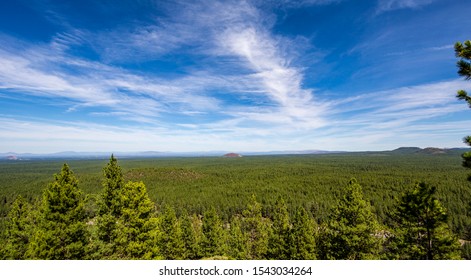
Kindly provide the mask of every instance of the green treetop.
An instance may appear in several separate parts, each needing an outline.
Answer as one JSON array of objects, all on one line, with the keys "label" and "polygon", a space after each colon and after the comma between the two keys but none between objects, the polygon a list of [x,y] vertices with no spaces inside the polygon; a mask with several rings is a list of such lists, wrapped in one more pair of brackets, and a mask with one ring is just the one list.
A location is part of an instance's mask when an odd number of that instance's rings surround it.
[{"label": "green treetop", "polygon": [[303,207],[299,207],[296,212],[293,221],[293,226],[290,232],[289,237],[289,244],[290,254],[288,258],[298,260],[309,260],[316,259],[316,255],[315,236],[315,225],[308,213]]},{"label": "green treetop", "polygon": [[419,183],[414,188],[403,195],[398,206],[394,216],[396,224],[395,223],[392,241],[393,254],[397,254],[391,258],[408,259],[428,260],[439,259],[458,259],[460,254],[458,240],[450,231],[446,222],[448,217],[445,210],[435,196],[437,188],[429,186],[424,183]]},{"label": "green treetop", "polygon": [[[457,63],[458,70],[458,74],[463,77],[467,80],[471,80],[471,41],[468,40],[463,43],[459,42],[455,43],[455,56],[461,59]],[[470,108],[471,106],[471,98],[465,90],[459,90],[457,93],[457,99],[463,100],[467,103]],[[463,166],[467,168],[471,168],[471,152],[467,152],[462,155],[463,161]],[[464,137],[464,141],[467,145],[471,146],[471,136]],[[471,182],[471,174],[468,178]]]},{"label": "green treetop", "polygon": [[268,240],[270,235],[269,230],[269,220],[264,218],[262,215],[262,208],[260,203],[256,199],[255,195],[252,195],[251,199],[247,207],[243,212],[243,225],[242,229],[248,236],[248,246],[249,244],[248,253],[249,259],[265,259],[268,251]]},{"label": "green treetop", "polygon": [[222,223],[214,207],[211,207],[210,209],[204,212],[202,222],[202,236],[200,246],[202,256],[206,258],[220,256],[224,253],[225,235],[223,230]]},{"label": "green treetop", "polygon": [[189,259],[197,259],[198,257],[199,248],[198,247],[197,234],[190,217],[186,210],[184,209],[181,216],[180,220],[181,238],[183,243],[182,254],[182,259],[188,260]]},{"label": "green treetop", "polygon": [[21,195],[19,195],[14,202],[7,216],[6,237],[7,238],[2,251],[3,258],[8,259],[19,260],[24,259],[32,233],[33,221],[31,215],[33,208]]},{"label": "green treetop", "polygon": [[67,164],[64,164],[60,173],[54,175],[54,181],[50,183],[43,193],[42,203],[34,236],[28,249],[28,256],[40,259],[83,259],[86,255],[86,247],[88,240],[85,222],[84,201],[82,193],[79,189],[77,180]]},{"label": "green treetop", "polygon": [[104,180],[103,181],[103,187],[102,198],[100,206],[100,214],[110,214],[117,217],[121,214],[121,210],[120,193],[124,185],[122,170],[118,163],[117,159],[112,154],[109,161],[103,169]]},{"label": "green treetop", "polygon": [[270,259],[289,259],[290,254],[289,241],[289,237],[291,228],[290,219],[287,208],[285,202],[281,196],[275,201],[275,206],[273,210],[272,221],[272,229],[270,233],[268,245],[268,252],[267,257]]},{"label": "green treetop", "polygon": [[327,242],[324,247],[324,258],[331,259],[343,259],[347,260],[370,259],[377,259],[381,246],[380,240],[376,235],[379,230],[379,226],[371,208],[370,203],[363,198],[362,189],[355,179],[352,179],[344,190],[344,195],[339,199],[337,204],[333,210],[327,230]]},{"label": "green treetop", "polygon": [[156,219],[152,217],[154,205],[148,196],[145,184],[141,182],[129,182],[124,185],[121,194],[121,215],[117,221],[117,236],[116,240],[118,257],[129,259],[151,259],[157,257],[157,251],[154,240],[157,223]]},{"label": "green treetop", "polygon": [[103,257],[108,258],[106,257],[116,258],[115,254],[117,249],[116,240],[118,232],[117,231],[117,222],[122,213],[122,195],[121,193],[124,187],[123,177],[121,168],[118,164],[118,160],[112,154],[106,166],[103,169],[103,189],[99,203],[99,208],[97,220],[97,234],[100,241],[100,253]]},{"label": "green treetop", "polygon": [[232,220],[230,226],[228,240],[228,254],[231,258],[239,260],[243,260],[247,259],[248,249],[248,240],[247,235],[242,230],[242,225],[241,218],[238,214],[232,217]]},{"label": "green treetop", "polygon": [[[161,256],[165,259],[169,260],[182,259],[183,257],[184,246],[182,238],[182,234],[181,229],[174,210],[171,206],[166,206],[165,209],[160,218],[159,226],[158,245],[159,251]],[[188,238],[192,238],[190,235]]]}]

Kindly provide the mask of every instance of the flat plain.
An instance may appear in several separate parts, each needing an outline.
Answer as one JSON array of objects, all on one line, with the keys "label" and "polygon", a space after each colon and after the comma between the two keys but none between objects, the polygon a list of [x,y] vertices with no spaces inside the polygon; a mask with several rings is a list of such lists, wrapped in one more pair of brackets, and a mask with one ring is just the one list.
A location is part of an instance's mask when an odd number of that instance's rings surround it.
[{"label": "flat plain", "polygon": [[[242,212],[253,193],[262,205],[266,215],[270,215],[272,205],[279,196],[283,197],[288,206],[288,210],[292,214],[298,206],[304,206],[318,222],[327,220],[331,208],[339,195],[341,187],[346,185],[354,177],[362,187],[365,198],[369,200],[380,223],[387,224],[388,217],[401,194],[414,187],[417,182],[425,182],[438,188],[438,198],[449,214],[449,225],[460,238],[469,240],[471,235],[471,217],[470,213],[471,185],[466,179],[468,171],[461,166],[460,153],[432,154],[408,153],[369,152],[319,155],[247,156],[238,158],[206,157],[136,159],[125,158],[118,159],[126,180],[145,182],[150,197],[156,204],[157,210],[167,204],[172,206],[178,214],[185,210],[189,213],[201,214],[211,206],[215,207],[222,219],[227,220],[233,215]],[[53,174],[58,173],[63,163],[69,164],[79,181],[79,186],[87,197],[87,210],[90,217],[95,214],[97,200],[102,188],[102,170],[108,159],[79,160],[75,159],[0,161],[0,215],[3,221],[17,195],[21,194],[32,202],[40,199],[42,191],[53,178]]]}]

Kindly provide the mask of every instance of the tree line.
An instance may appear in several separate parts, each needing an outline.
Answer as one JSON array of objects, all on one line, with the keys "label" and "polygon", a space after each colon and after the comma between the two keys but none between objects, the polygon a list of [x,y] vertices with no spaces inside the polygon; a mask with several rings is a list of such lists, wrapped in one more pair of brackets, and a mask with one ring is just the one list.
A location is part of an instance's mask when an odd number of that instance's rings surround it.
[{"label": "tree line", "polygon": [[253,194],[245,210],[235,214],[227,221],[221,219],[217,209],[212,207],[200,214],[184,212],[177,215],[171,205],[156,205],[149,197],[144,183],[124,180],[122,170],[113,154],[103,170],[102,192],[97,202],[96,213],[86,213],[85,208],[85,197],[74,174],[68,165],[64,164],[61,170],[45,188],[40,202],[32,205],[19,195],[8,213],[3,247],[0,251],[1,259],[215,259],[369,259],[460,259],[460,242],[447,226],[448,215],[436,197],[436,188],[420,182],[400,197],[386,224],[379,224],[370,204],[364,197],[360,185],[354,178],[344,187],[333,206],[326,222],[318,223],[312,212],[300,206],[291,216],[284,200],[280,195],[273,205],[265,209]]}]

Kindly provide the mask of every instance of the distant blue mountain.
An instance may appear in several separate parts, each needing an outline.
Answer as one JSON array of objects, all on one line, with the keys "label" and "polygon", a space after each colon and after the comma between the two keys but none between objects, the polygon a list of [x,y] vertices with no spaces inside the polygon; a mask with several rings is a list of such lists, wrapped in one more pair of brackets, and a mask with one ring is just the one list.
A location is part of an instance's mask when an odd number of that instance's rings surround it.
[{"label": "distant blue mountain", "polygon": [[[45,154],[21,153],[7,152],[9,153],[0,153],[0,160],[21,160],[44,159],[107,159],[112,154],[120,158],[145,158],[168,157],[203,157],[222,156],[229,153],[234,153],[231,151],[214,151],[192,152],[147,151],[137,152],[83,152],[66,151],[62,152]],[[367,151],[354,153],[369,153],[389,155],[401,155],[424,154],[434,155],[447,154],[459,155],[471,149],[459,148],[444,149],[438,148],[401,147],[394,150],[388,151],[381,151],[371,152]],[[346,153],[352,153],[354,152],[340,151],[310,150],[302,150],[300,151],[279,151],[257,152],[237,152],[242,156],[271,155],[298,155],[321,154]]]}]

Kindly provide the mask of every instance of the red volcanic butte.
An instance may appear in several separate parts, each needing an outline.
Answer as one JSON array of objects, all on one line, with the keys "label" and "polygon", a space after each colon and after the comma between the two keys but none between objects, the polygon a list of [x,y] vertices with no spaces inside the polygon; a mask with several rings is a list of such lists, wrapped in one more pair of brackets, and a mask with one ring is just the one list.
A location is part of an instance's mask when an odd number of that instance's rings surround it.
[{"label": "red volcanic butte", "polygon": [[232,158],[243,157],[239,154],[235,153],[230,153],[226,154],[222,157],[227,157]]}]

